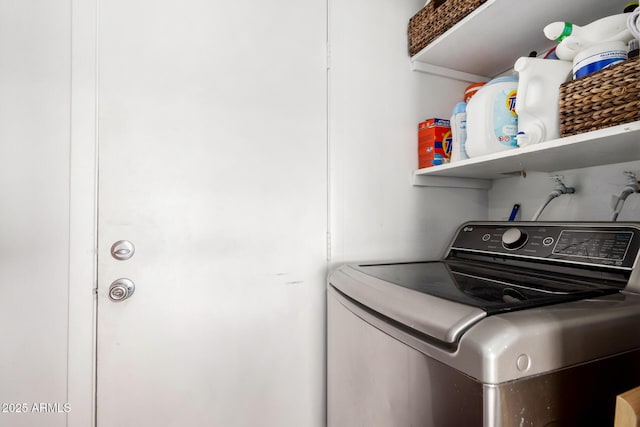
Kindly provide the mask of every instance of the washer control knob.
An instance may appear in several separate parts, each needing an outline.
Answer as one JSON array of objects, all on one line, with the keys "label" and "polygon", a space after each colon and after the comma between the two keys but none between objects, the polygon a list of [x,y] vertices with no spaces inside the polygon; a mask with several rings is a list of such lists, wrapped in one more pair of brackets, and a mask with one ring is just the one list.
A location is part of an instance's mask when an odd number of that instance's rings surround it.
[{"label": "washer control knob", "polygon": [[504,232],[502,236],[502,240],[503,246],[507,249],[517,249],[523,246],[526,242],[528,237],[526,233],[517,228],[510,228]]}]

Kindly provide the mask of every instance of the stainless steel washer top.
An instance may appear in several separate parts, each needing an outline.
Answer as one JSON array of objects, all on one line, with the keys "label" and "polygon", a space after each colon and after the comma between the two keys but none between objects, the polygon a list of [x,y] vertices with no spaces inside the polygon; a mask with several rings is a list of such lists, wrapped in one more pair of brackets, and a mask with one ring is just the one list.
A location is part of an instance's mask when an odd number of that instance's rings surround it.
[{"label": "stainless steel washer top", "polygon": [[339,268],[330,275],[329,282],[339,297],[361,311],[362,317],[372,315],[378,327],[418,350],[485,383],[499,383],[541,373],[613,354],[640,348],[640,335],[635,332],[640,324],[640,301],[637,262],[640,249],[640,225],[632,223],[469,222],[459,227],[442,260],[407,263],[350,265]]}]

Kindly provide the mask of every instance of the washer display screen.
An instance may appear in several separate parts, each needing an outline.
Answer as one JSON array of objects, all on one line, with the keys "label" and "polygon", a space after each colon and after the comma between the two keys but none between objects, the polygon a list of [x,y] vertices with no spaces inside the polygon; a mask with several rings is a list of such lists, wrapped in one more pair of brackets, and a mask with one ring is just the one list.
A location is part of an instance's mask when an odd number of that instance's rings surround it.
[{"label": "washer display screen", "polygon": [[577,230],[571,231],[563,230],[560,235],[556,244],[553,250],[553,254],[572,257],[585,257],[595,259],[605,259],[619,261],[624,260],[634,233],[628,232],[579,231]]}]

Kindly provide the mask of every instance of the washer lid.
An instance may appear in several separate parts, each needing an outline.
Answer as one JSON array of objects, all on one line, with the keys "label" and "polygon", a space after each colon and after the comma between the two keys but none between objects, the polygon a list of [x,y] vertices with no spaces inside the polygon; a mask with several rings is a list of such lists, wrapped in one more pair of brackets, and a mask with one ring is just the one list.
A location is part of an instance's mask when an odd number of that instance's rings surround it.
[{"label": "washer lid", "polygon": [[[359,267],[346,265],[334,271],[329,277],[329,283],[344,295],[362,306],[376,312],[400,326],[403,325],[447,346],[457,343],[464,331],[488,315],[484,310],[474,307],[439,298],[425,293],[397,285],[388,281],[377,278],[358,270]],[[436,271],[444,271],[436,267]]]},{"label": "washer lid", "polygon": [[448,300],[472,306],[483,310],[489,315],[505,312],[560,303],[605,295],[618,292],[618,288],[598,282],[594,283],[575,277],[552,274],[522,267],[516,268],[487,263],[453,260],[438,262],[424,262],[393,264],[359,265],[353,267],[366,274],[397,285]]},{"label": "washer lid", "polygon": [[585,282],[574,277],[550,276],[546,273],[523,269],[502,268],[495,265],[476,265],[468,262],[454,261],[425,262],[342,266],[329,276],[329,282],[344,295],[387,318],[448,345],[455,344],[466,330],[479,321],[489,315],[579,300],[618,292],[618,288]]}]

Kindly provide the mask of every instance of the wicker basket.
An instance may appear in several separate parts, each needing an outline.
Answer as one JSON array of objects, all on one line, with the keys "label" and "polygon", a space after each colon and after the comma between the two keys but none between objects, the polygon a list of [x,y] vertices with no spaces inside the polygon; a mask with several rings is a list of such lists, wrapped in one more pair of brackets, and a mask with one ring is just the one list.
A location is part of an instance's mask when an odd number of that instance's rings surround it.
[{"label": "wicker basket", "polygon": [[433,0],[410,19],[408,28],[409,48],[409,54],[412,56],[416,54],[426,46],[453,26],[481,5],[487,0]]},{"label": "wicker basket", "polygon": [[560,133],[562,137],[596,130],[617,125],[640,120],[640,57],[636,57],[576,80],[565,83],[560,86]]}]

